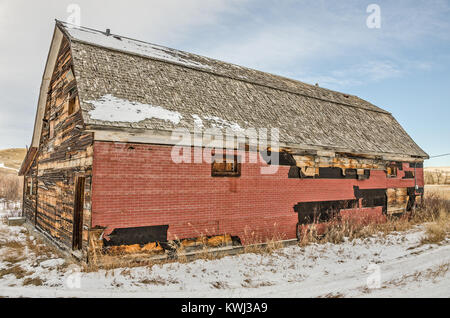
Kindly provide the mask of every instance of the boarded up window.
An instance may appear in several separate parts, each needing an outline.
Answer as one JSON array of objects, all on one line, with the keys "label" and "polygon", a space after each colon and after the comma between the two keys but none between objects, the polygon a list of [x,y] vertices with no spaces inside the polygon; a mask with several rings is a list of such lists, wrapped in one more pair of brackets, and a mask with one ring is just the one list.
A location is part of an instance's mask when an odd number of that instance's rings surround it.
[{"label": "boarded up window", "polygon": [[73,250],[81,250],[82,248],[83,239],[82,235],[83,231],[83,221],[84,201],[85,181],[85,177],[77,177],[75,183],[75,192],[74,205],[73,228]]},{"label": "boarded up window", "polygon": [[398,171],[398,166],[395,164],[390,164],[389,166],[388,164],[387,171],[387,176],[392,178],[397,177]]},{"label": "boarded up window", "polygon": [[32,178],[27,178],[26,189],[26,193],[31,196],[32,194],[33,196],[33,187]]},{"label": "boarded up window", "polygon": [[239,163],[238,156],[231,157],[224,154],[222,158],[218,159],[215,160],[212,164],[212,176],[215,177],[240,177],[241,175],[241,164]]},{"label": "boarded up window", "polygon": [[69,116],[73,114],[75,112],[76,108],[76,97],[71,97],[73,98],[70,98],[68,105],[68,114]]},{"label": "boarded up window", "polygon": [[49,137],[51,140],[54,136],[55,121],[54,123],[53,119],[51,122],[50,120],[49,127],[50,125],[49,133]]},{"label": "boarded up window", "polygon": [[36,194],[36,190],[37,188],[33,181],[32,177],[27,177],[26,180],[25,188],[25,192],[26,194],[31,196]]},{"label": "boarded up window", "polygon": [[415,176],[414,171],[405,171],[405,175],[404,175],[403,179],[414,179]]},{"label": "boarded up window", "polygon": [[72,68],[66,73],[66,76],[65,76],[68,83],[69,83],[75,79],[74,74]]}]

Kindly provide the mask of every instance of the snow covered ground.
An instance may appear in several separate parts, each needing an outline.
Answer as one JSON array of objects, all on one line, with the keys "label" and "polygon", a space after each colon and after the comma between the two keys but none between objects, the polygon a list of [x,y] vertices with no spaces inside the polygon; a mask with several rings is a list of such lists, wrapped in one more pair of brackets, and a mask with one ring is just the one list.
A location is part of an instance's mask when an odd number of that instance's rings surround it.
[{"label": "snow covered ground", "polygon": [[0,168],[3,169],[16,171],[18,172],[19,170],[14,168],[6,167],[4,163],[0,162]]},{"label": "snow covered ground", "polygon": [[[87,273],[81,272],[77,266],[46,249],[23,227],[10,227],[0,224],[0,296],[9,297],[205,297],[374,297],[450,297],[450,239],[440,245],[420,245],[423,229],[419,227],[405,233],[397,233],[386,237],[382,236],[340,244],[312,245],[305,247],[293,246],[281,249],[270,255],[248,254],[227,257],[211,261],[199,260],[188,264],[172,263],[150,267],[127,268]],[[15,269],[12,274],[3,275],[9,270]]]}]

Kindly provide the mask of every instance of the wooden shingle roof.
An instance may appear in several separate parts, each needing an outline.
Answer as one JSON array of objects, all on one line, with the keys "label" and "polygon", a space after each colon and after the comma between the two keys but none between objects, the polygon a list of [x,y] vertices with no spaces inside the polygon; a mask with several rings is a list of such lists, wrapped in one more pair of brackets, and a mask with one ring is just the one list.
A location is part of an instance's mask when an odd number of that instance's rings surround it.
[{"label": "wooden shingle roof", "polygon": [[228,128],[238,132],[251,128],[278,128],[280,132],[280,141],[285,144],[308,146],[364,154],[388,154],[427,158],[427,154],[415,143],[390,113],[358,97],[314,86],[297,81],[200,56],[90,29],[71,26],[57,21],[57,26],[71,41],[74,69],[77,81],[80,101],[86,126],[97,129],[171,131],[178,128],[184,128],[192,131],[196,128]]}]

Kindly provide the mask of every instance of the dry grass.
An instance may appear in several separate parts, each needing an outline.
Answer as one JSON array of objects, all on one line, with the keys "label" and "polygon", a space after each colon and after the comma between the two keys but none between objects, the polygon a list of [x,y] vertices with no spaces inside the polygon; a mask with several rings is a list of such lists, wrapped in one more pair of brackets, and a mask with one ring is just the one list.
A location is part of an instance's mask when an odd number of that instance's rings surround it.
[{"label": "dry grass", "polygon": [[41,256],[45,258],[53,258],[55,255],[61,258],[64,258],[64,255],[56,248],[39,238],[35,238],[35,240],[34,241],[30,240],[28,236],[25,242],[25,246],[27,247],[30,252],[32,252],[37,255]]},{"label": "dry grass", "polygon": [[450,214],[448,211],[442,210],[437,218],[431,223],[426,225],[426,231],[425,236],[422,240],[422,244],[434,244],[439,243],[445,240],[449,236],[450,232]]},{"label": "dry grass", "polygon": [[[217,260],[229,255],[226,253],[218,253],[216,248],[222,246],[210,246],[204,245],[194,250],[187,249],[185,246],[181,245],[179,241],[171,241],[168,245],[172,250],[166,254],[169,258],[155,259],[151,259],[152,254],[133,254],[117,256],[108,254],[103,249],[98,249],[91,255],[95,257],[94,261],[91,256],[91,262],[83,266],[83,272],[96,272],[101,269],[109,271],[120,268],[149,267],[160,264],[181,263],[187,263],[199,260]],[[283,247],[282,241],[280,243],[280,236],[270,238],[263,244],[258,244],[245,246],[235,254],[253,253],[264,254],[272,253],[273,251]],[[151,281],[141,283],[148,284],[157,284],[157,282]]]},{"label": "dry grass", "polygon": [[411,274],[405,275],[397,279],[392,280],[384,283],[384,285],[389,285],[397,287],[401,287],[407,285],[411,281],[418,282],[424,280],[430,280],[434,282],[437,279],[445,276],[450,268],[450,263],[445,263],[435,268],[431,268],[424,271],[417,271]]},{"label": "dry grass", "polygon": [[23,244],[19,242],[15,241],[8,241],[6,242],[0,242],[0,248],[20,249],[23,248]]},{"label": "dry grass", "polygon": [[340,293],[330,293],[328,294],[327,294],[323,296],[317,297],[319,298],[323,298],[336,299],[343,298],[346,296]]},{"label": "dry grass", "polygon": [[29,240],[29,234],[28,230],[24,229],[20,231],[28,238],[23,241],[0,241],[0,248],[7,250],[3,252],[2,260],[1,261],[7,265],[7,268],[1,269],[0,272],[0,279],[2,279],[6,276],[10,275],[14,275],[16,279],[24,279],[23,284],[25,286],[33,285],[34,286],[41,286],[44,282],[39,278],[34,278],[26,277],[34,274],[22,268],[21,263],[27,259],[27,253],[33,253],[43,259],[48,259],[54,257],[57,255],[61,256],[61,253],[38,238],[33,241]]},{"label": "dry grass", "polygon": [[21,179],[16,175],[0,173],[0,199],[3,199],[10,203],[15,202],[19,202],[22,197],[23,183]]},{"label": "dry grass", "polygon": [[150,257],[155,255],[151,253],[143,253],[138,255],[134,254],[128,254],[124,253],[120,254],[115,253],[111,254],[107,250],[103,248],[103,244],[98,240],[94,240],[91,236],[90,242],[89,263],[82,266],[82,270],[87,273],[96,272],[101,269],[109,271],[119,268],[128,268],[141,267],[146,266],[151,267],[159,262],[151,259]]},{"label": "dry grass", "polygon": [[0,272],[0,279],[8,275],[13,275],[17,278],[15,279],[21,279],[32,274],[33,273],[28,272],[18,265],[14,265],[16,266],[12,266],[5,269],[1,269]]},{"label": "dry grass", "polygon": [[[22,196],[23,183],[21,178],[18,178],[17,171],[5,168],[0,168],[0,199],[4,199],[8,202],[16,202],[20,200]],[[6,150],[0,150],[0,163],[6,167],[14,169],[19,169],[25,157],[26,153],[26,149],[8,149]]]},{"label": "dry grass", "polygon": [[347,239],[351,241],[358,239],[362,239],[381,234],[386,235],[393,232],[397,232],[406,231],[412,228],[414,225],[407,216],[405,217],[397,218],[393,217],[386,220],[386,222],[380,223],[363,224],[361,222],[349,220],[344,221],[336,219],[331,222],[326,226],[322,224],[314,224],[308,227],[303,230],[300,242],[300,246],[305,246],[313,243],[320,244],[330,243],[335,244],[343,243]]},{"label": "dry grass", "polygon": [[[388,217],[384,222],[367,224],[359,221],[343,220],[335,219],[326,226],[315,224],[309,226],[307,230],[303,231],[299,245],[303,246],[314,243],[321,244],[330,243],[339,244],[347,240],[361,239],[410,230],[420,224],[426,225],[426,234],[422,243],[438,243],[449,237],[450,229],[450,202],[435,194],[429,194],[424,199],[421,205],[415,211],[399,217]],[[216,248],[205,245],[199,249],[195,250],[195,254],[188,255],[190,251],[177,240],[169,244],[172,248],[169,259],[165,258],[158,260],[152,259],[145,255],[123,255],[119,257],[103,253],[101,249],[97,249],[95,253],[95,261],[84,268],[85,272],[97,271],[101,269],[110,270],[118,268],[131,267],[153,266],[157,264],[163,264],[175,262],[180,263],[185,263],[197,260],[209,260],[220,259],[228,255],[227,253],[218,253]],[[247,245],[238,251],[234,251],[234,254],[256,253],[261,254],[269,254],[283,247],[282,241],[286,238],[282,235],[275,235],[264,240],[254,232],[249,230],[248,236],[243,239]],[[264,242],[264,244],[250,244],[258,242]],[[274,230],[275,233],[281,233],[281,231]]]},{"label": "dry grass", "polygon": [[167,283],[164,279],[157,277],[159,278],[149,279],[144,279],[140,281],[141,284],[148,285],[153,285],[162,286],[167,285]]},{"label": "dry grass", "polygon": [[27,150],[23,148],[16,148],[12,149],[0,150],[0,163],[4,163],[5,166],[10,168],[19,169],[26,155]]},{"label": "dry grass", "polygon": [[20,253],[16,253],[18,252],[14,251],[10,253],[5,257],[1,260],[3,261],[10,264],[16,264],[21,262],[25,260],[27,258]]},{"label": "dry grass", "polygon": [[427,196],[429,195],[433,195],[438,196],[444,199],[449,200],[450,200],[450,185],[428,185],[426,186],[425,187],[425,192]]},{"label": "dry grass", "polygon": [[42,286],[44,283],[44,281],[39,278],[26,278],[23,283],[23,286],[31,286],[29,285],[38,286]]},{"label": "dry grass", "polygon": [[216,289],[228,289],[229,287],[227,283],[225,282],[218,281],[213,283],[212,282],[211,286]]},{"label": "dry grass", "polygon": [[[35,236],[33,241],[30,238],[30,233],[25,228],[20,232],[25,235],[26,239],[22,241],[0,241],[0,248],[4,248],[8,249],[7,254],[3,256],[2,261],[11,264],[16,264],[21,262],[25,260],[26,256],[24,253],[25,249],[29,253],[33,253],[38,256],[42,259],[48,259],[57,257],[62,259],[66,258],[64,254],[59,250],[55,247],[49,244],[39,237],[39,235]],[[67,259],[63,267],[66,267],[74,263],[72,260]]]},{"label": "dry grass", "polygon": [[426,224],[426,235],[422,243],[439,243],[449,237],[450,231],[450,202],[435,194],[430,194],[424,198],[423,204],[413,212],[404,215],[400,217],[388,217],[386,222],[365,224],[359,222],[335,220],[331,221],[329,225],[324,228],[323,225],[314,224],[303,231],[300,243],[303,246],[313,243],[323,244],[327,243],[340,244],[347,238],[351,241],[355,239],[362,239],[376,235],[382,234],[387,235],[394,232],[401,232],[409,230],[415,226],[421,224]]}]

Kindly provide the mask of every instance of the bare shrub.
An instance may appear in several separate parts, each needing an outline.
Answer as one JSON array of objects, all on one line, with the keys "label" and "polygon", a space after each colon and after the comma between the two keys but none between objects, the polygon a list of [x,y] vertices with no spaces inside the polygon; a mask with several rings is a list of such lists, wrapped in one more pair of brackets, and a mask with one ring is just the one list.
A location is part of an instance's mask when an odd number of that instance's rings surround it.
[{"label": "bare shrub", "polygon": [[6,174],[0,174],[0,199],[4,199],[8,202],[16,202],[20,200],[22,196],[22,184],[21,180],[18,176],[14,175]]},{"label": "bare shrub", "polygon": [[301,233],[300,241],[300,245],[303,246],[313,243],[323,244],[328,243],[337,244],[342,243],[346,239],[350,240],[367,238],[379,234],[387,235],[394,232],[402,232],[412,229],[415,225],[422,224],[426,224],[426,235],[421,243],[437,243],[442,241],[447,238],[450,232],[450,201],[444,199],[440,196],[435,194],[431,194],[424,198],[422,202],[415,211],[403,215],[399,217],[390,216],[386,218],[386,222],[363,223],[356,220],[343,220],[339,218],[335,218],[327,224],[312,224],[304,227]]},{"label": "bare shrub", "polygon": [[441,242],[445,240],[449,236],[450,232],[450,215],[449,211],[441,210],[439,214],[440,215],[436,217],[435,221],[426,225],[426,230],[425,235],[422,239],[422,244],[436,244]]},{"label": "bare shrub", "polygon": [[425,196],[422,202],[416,210],[416,211],[412,213],[411,219],[415,224],[429,222],[434,222],[442,216],[441,213],[448,214],[450,213],[450,200],[443,199],[442,195],[432,193],[426,196]]},{"label": "bare shrub", "polygon": [[424,179],[426,184],[429,185],[443,185],[450,184],[450,175],[448,172],[441,170],[432,170],[428,171],[424,171]]},{"label": "bare shrub", "polygon": [[424,178],[425,184],[430,185],[434,185],[435,183],[433,172],[429,171],[425,171],[424,174]]}]

